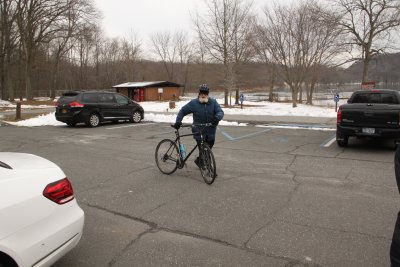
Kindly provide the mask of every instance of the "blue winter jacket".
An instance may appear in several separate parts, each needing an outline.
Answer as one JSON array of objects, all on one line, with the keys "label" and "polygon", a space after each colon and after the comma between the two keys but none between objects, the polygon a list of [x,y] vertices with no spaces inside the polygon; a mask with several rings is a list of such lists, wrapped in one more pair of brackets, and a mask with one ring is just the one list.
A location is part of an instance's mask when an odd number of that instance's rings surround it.
[{"label": "blue winter jacket", "polygon": [[[200,123],[211,123],[214,119],[219,121],[224,117],[224,113],[220,106],[216,100],[210,97],[207,103],[201,103],[198,98],[192,100],[188,103],[182,107],[177,116],[176,122],[182,122],[183,117],[189,114],[193,114],[193,124]],[[209,141],[215,140],[216,127],[212,126],[213,127],[207,127],[204,129],[205,139]],[[200,140],[200,135],[194,135],[195,140]],[[195,133],[199,131],[192,127],[192,132]]]}]

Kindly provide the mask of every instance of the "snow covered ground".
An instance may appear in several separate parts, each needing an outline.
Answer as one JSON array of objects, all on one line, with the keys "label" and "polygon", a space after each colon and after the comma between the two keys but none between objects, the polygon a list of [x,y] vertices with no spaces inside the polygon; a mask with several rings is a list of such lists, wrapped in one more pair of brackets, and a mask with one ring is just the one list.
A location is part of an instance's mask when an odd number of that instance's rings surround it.
[{"label": "snow covered ground", "polygon": [[[265,101],[259,102],[255,102],[245,101],[243,110],[240,106],[232,108],[223,108],[225,114],[235,115],[272,116],[294,116],[317,117],[333,118],[337,116],[333,105],[333,101],[329,102],[329,106],[326,102],[325,106],[313,106],[300,104],[297,108],[292,108],[292,103],[273,103]],[[145,117],[144,121],[159,122],[168,122],[173,123],[180,108],[187,103],[189,99],[176,102],[176,109],[169,109],[169,102],[140,102],[145,111]],[[64,123],[60,122],[55,119],[55,112],[50,112],[52,113],[42,115],[29,119],[17,122],[6,122],[18,126],[29,126],[27,127],[49,125],[56,126],[65,125]],[[236,122],[230,122],[222,120],[219,125],[225,125],[240,126],[246,124],[240,124]],[[13,105],[9,102],[0,100],[0,107],[13,108]],[[191,123],[193,119],[189,116],[184,118],[183,123]],[[220,104],[223,103],[223,99],[217,99]],[[23,106],[23,108],[33,108],[30,106]],[[45,108],[50,106],[38,106],[41,108]]]}]

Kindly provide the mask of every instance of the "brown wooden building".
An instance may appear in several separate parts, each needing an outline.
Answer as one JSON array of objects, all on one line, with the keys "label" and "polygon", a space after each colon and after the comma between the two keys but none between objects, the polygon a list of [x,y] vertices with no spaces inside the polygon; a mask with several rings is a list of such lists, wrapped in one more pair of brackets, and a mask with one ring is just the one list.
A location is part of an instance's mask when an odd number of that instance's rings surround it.
[{"label": "brown wooden building", "polygon": [[165,101],[178,100],[180,95],[180,87],[183,87],[183,85],[171,82],[165,81],[155,81],[153,82],[129,82],[113,86],[117,92],[122,94],[137,102],[148,101]]}]

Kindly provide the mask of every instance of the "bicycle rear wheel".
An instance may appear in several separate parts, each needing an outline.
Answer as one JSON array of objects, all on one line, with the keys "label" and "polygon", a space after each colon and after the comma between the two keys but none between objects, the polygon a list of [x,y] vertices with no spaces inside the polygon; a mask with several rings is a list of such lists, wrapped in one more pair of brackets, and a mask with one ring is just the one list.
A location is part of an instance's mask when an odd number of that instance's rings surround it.
[{"label": "bicycle rear wheel", "polygon": [[156,148],[155,153],[155,159],[157,166],[162,173],[167,174],[171,174],[176,171],[180,159],[179,155],[179,151],[177,146],[172,140],[168,139],[163,139],[165,140],[160,141]]},{"label": "bicycle rear wheel", "polygon": [[200,167],[201,174],[205,182],[209,185],[210,185],[215,181],[216,175],[216,165],[214,156],[211,149],[208,144],[203,144],[200,154],[200,158],[201,168]]}]

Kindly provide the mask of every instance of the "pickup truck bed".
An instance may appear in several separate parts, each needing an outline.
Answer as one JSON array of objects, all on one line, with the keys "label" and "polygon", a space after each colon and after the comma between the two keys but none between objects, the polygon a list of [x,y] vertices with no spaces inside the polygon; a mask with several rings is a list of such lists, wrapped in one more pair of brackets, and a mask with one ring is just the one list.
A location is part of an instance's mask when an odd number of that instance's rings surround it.
[{"label": "pickup truck bed", "polygon": [[354,92],[348,101],[348,104],[340,105],[337,116],[337,127],[336,138],[338,146],[347,146],[349,137],[353,136],[360,137],[385,138],[400,139],[400,95],[398,91],[390,90],[364,90]]}]

